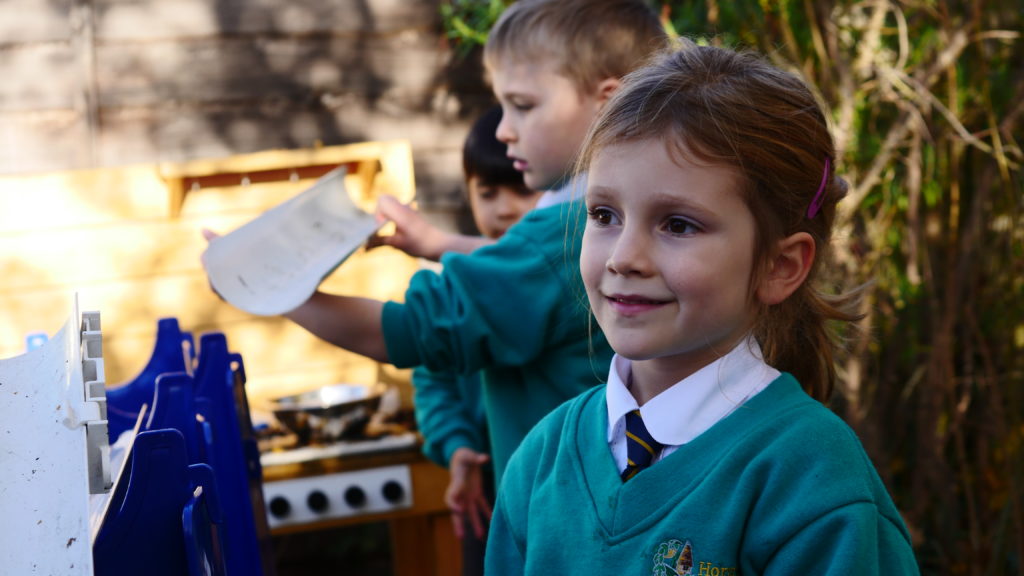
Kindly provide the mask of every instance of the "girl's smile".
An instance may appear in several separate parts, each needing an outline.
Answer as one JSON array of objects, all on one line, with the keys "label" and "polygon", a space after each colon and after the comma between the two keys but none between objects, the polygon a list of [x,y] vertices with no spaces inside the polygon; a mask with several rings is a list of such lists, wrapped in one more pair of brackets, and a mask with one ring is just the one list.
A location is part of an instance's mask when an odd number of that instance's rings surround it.
[{"label": "girl's smile", "polygon": [[656,310],[668,304],[669,300],[658,300],[634,294],[612,294],[604,297],[609,301],[611,306],[620,314],[624,316],[637,316],[647,312]]}]

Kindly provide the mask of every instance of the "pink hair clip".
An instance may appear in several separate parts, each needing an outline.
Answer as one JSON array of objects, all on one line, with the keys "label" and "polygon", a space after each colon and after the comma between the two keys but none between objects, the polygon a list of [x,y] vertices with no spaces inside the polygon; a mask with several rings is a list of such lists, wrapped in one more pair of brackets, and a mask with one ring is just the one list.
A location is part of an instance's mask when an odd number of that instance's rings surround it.
[{"label": "pink hair clip", "polygon": [[825,160],[823,176],[820,185],[807,210],[806,215],[808,219],[813,219],[820,210],[824,202],[825,197],[824,193],[828,179],[830,168],[830,158],[826,156]]}]

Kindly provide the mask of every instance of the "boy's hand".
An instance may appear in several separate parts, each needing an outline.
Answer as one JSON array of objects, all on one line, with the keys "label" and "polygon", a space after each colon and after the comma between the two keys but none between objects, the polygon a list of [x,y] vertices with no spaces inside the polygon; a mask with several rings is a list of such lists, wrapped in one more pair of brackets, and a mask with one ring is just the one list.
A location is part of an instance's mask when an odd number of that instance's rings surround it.
[{"label": "boy's hand", "polygon": [[377,216],[380,221],[390,220],[396,225],[394,234],[387,236],[373,235],[367,243],[367,249],[383,245],[392,246],[414,257],[424,258],[437,261],[446,250],[448,243],[448,234],[430,223],[414,209],[399,202],[395,197],[383,196],[378,200]]},{"label": "boy's hand", "polygon": [[468,520],[475,536],[479,539],[483,538],[491,518],[492,510],[484,492],[482,466],[490,460],[489,455],[476,452],[463,446],[454,452],[449,463],[451,479],[445,495],[446,503],[452,511],[453,528],[456,536],[460,539],[464,538],[466,528],[464,523]]},{"label": "boy's hand", "polygon": [[202,228],[201,233],[204,239],[208,242],[212,241],[212,240],[220,237],[221,235],[214,231],[207,228]]},{"label": "boy's hand", "polygon": [[[203,237],[208,243],[215,239],[220,237],[221,235],[214,231],[207,228],[202,228],[201,233]],[[208,280],[208,284],[211,290],[217,297],[226,302],[222,295],[213,287],[212,283]],[[205,254],[204,254],[202,258],[205,258]],[[205,271],[205,265],[204,268]]]}]

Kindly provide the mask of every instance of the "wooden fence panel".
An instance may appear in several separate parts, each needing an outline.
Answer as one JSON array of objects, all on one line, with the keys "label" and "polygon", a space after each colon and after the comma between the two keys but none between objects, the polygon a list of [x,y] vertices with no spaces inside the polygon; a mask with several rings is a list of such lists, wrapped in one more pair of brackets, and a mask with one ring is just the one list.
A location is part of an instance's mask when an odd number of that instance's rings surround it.
[{"label": "wooden fence panel", "polygon": [[51,0],[44,2],[37,0],[3,0],[0,10],[4,16],[0,20],[0,45],[16,45],[28,43],[40,43],[67,42],[72,35],[70,15],[73,0]]},{"label": "wooden fence panel", "polygon": [[171,161],[254,152],[402,138],[413,144],[423,207],[447,210],[459,203],[461,182],[459,149],[471,119],[491,98],[477,62],[457,63],[442,37],[438,0],[291,0],[50,0],[5,0],[0,6],[0,126],[0,174],[17,174]]},{"label": "wooden fence panel", "polygon": [[437,27],[440,22],[438,2],[419,0],[291,0],[287,3],[276,0],[95,0],[98,37],[107,40],[128,40],[193,37],[212,35],[240,35],[272,32],[281,35],[341,34],[360,35],[376,35],[412,28]]},{"label": "wooden fence panel", "polygon": [[27,112],[60,109],[74,109],[76,102],[76,94],[81,87],[78,75],[78,60],[70,44],[66,42],[55,42],[21,46],[0,51],[0,69],[7,71],[5,81],[0,83],[0,110],[7,113],[19,111]]},{"label": "wooden fence panel", "polygon": [[269,101],[323,104],[317,101],[321,95],[351,93],[358,99],[372,101],[387,96],[411,111],[423,108],[446,57],[438,48],[435,37],[413,32],[399,37],[374,38],[366,41],[350,37],[335,38],[331,37],[269,39],[235,38],[212,38],[199,41],[150,43],[138,45],[105,45],[97,48],[97,74],[101,107],[109,109],[211,102],[220,102],[244,106]]}]

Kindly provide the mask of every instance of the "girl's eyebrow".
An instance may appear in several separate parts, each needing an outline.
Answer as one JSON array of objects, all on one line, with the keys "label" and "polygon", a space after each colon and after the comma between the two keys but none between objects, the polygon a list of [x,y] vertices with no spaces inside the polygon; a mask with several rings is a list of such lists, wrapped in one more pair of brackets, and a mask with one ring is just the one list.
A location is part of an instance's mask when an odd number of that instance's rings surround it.
[{"label": "girl's eyebrow", "polygon": [[681,212],[688,216],[707,222],[720,218],[714,211],[710,209],[702,203],[686,197],[680,197],[675,195],[663,193],[652,193],[655,198],[654,205],[659,208],[667,211],[676,212]]},{"label": "girl's eyebrow", "polygon": [[629,191],[622,193],[616,188],[597,185],[588,187],[585,197],[587,204],[603,203],[612,200],[622,203],[629,203],[629,194],[634,193],[648,194],[654,198],[650,205],[656,210],[660,211],[674,213],[681,216],[687,216],[701,222],[708,223],[718,220],[721,216],[700,203],[668,192]]},{"label": "girl's eyebrow", "polygon": [[605,198],[613,195],[614,188],[597,185],[587,186],[585,194],[587,198],[595,197],[598,198]]},{"label": "girl's eyebrow", "polygon": [[607,189],[589,188],[583,193],[583,200],[586,205],[591,206],[597,204],[605,204],[615,198],[615,195],[609,194]]}]

